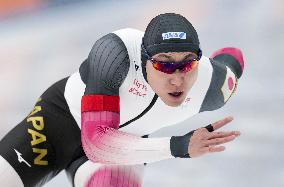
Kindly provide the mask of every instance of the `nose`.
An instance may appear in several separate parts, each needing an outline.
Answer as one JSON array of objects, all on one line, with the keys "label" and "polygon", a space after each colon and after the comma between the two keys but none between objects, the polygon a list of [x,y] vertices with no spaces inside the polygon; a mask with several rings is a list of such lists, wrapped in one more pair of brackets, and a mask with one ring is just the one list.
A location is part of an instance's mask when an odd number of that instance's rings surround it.
[{"label": "nose", "polygon": [[184,78],[184,73],[183,73],[178,70],[177,71],[172,74],[171,73],[170,84],[171,84],[175,86],[179,87],[183,84],[184,80],[185,76]]}]

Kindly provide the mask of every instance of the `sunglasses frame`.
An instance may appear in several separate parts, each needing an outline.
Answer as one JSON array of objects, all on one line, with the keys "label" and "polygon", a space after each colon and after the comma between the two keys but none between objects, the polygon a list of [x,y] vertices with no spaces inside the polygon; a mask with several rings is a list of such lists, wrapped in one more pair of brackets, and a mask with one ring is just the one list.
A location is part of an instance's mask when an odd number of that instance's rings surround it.
[{"label": "sunglasses frame", "polygon": [[[189,61],[177,62],[179,63],[175,62],[165,62],[156,60],[152,58],[148,52],[142,42],[141,47],[143,49],[145,56],[146,54],[147,59],[151,61],[152,64],[155,69],[164,73],[171,74],[175,72],[177,68],[183,72],[187,72],[193,69],[190,69],[186,71],[182,71],[183,68],[180,69],[180,67],[182,67],[186,64],[190,63],[190,64],[195,61],[197,61],[197,63],[198,63],[202,56],[202,52],[199,48],[198,55],[198,57]],[[175,66],[174,71],[162,71],[162,70],[155,67],[155,64],[161,64],[163,66],[167,66],[165,65],[171,66]]]}]

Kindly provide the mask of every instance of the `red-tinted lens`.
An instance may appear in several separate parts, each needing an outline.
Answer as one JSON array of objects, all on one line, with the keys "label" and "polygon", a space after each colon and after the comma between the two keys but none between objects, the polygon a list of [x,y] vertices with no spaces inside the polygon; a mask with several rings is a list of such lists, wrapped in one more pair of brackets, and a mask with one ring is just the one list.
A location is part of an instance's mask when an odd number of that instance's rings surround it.
[{"label": "red-tinted lens", "polygon": [[158,70],[165,73],[170,74],[174,73],[176,70],[177,69],[181,70],[183,72],[187,72],[193,69],[197,66],[198,62],[197,60],[180,63],[172,62],[161,62],[154,60],[152,60],[153,67],[157,70]]},{"label": "red-tinted lens", "polygon": [[153,63],[153,67],[157,70],[165,73],[170,74],[174,72],[175,72],[176,68],[177,67],[169,63],[162,63],[155,61],[157,62]]},{"label": "red-tinted lens", "polygon": [[192,61],[189,62],[184,64],[181,70],[183,72],[188,72],[196,68],[198,64],[198,61],[196,60]]}]

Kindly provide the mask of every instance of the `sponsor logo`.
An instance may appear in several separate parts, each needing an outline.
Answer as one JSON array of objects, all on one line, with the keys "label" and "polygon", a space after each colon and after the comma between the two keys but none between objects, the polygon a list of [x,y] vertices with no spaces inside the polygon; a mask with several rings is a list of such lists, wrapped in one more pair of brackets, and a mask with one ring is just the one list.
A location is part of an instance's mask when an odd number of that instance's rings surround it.
[{"label": "sponsor logo", "polygon": [[186,108],[190,105],[187,105],[190,103],[191,99],[192,98],[186,98],[182,104],[181,106],[182,108]]},{"label": "sponsor logo", "polygon": [[135,64],[135,70],[137,71],[139,68],[139,66]]},{"label": "sponsor logo", "polygon": [[134,79],[133,83],[134,87],[133,85],[129,90],[129,93],[133,93],[131,94],[136,95],[142,97],[143,97],[147,95],[147,86],[142,83],[141,83],[136,79]]},{"label": "sponsor logo", "polygon": [[186,33],[182,32],[169,32],[165,33],[162,33],[162,36],[163,40],[171,39],[175,38],[173,39],[186,39]]},{"label": "sponsor logo", "polygon": [[20,163],[24,162],[27,166],[31,167],[31,166],[27,161],[23,159],[21,155],[23,155],[15,149],[13,150],[16,152],[18,159],[18,160]]},{"label": "sponsor logo", "polygon": [[187,103],[189,103],[191,100],[191,98],[186,98],[184,102]]},{"label": "sponsor logo", "polygon": [[[32,151],[38,155],[36,156],[38,157],[34,158],[34,164],[37,165],[48,165],[48,161],[43,159],[47,156],[48,151],[47,149],[37,148],[38,145],[43,143],[46,142],[46,136],[42,133],[41,133],[44,128],[44,120],[42,116],[36,114],[43,109],[39,106],[36,105],[30,114],[28,115],[27,122],[31,124],[33,128],[28,128],[28,132],[31,136],[32,140],[31,141]],[[42,100],[40,99],[37,101],[39,102]]]}]

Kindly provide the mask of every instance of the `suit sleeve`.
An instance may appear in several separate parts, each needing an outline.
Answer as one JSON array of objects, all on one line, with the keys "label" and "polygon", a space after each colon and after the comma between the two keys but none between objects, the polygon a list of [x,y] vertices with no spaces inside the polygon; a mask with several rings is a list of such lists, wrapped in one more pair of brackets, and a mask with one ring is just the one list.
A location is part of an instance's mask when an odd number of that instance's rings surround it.
[{"label": "suit sleeve", "polygon": [[216,109],[220,108],[225,105],[225,104],[231,97],[235,93],[238,83],[238,81],[242,75],[244,67],[244,62],[242,52],[238,48],[224,48],[220,49],[213,53],[210,59],[213,68],[213,72],[210,85],[202,104],[199,112],[216,110]]}]

